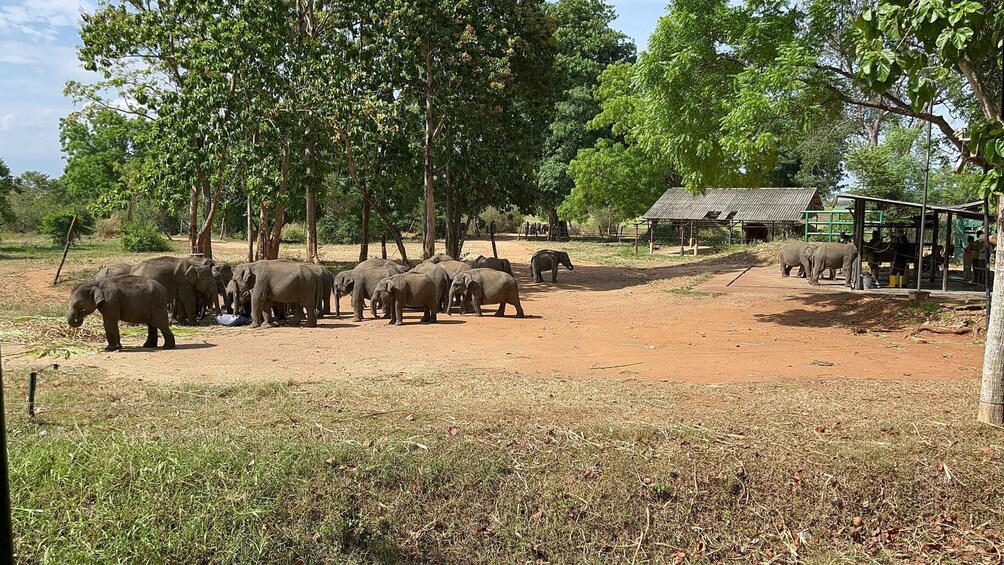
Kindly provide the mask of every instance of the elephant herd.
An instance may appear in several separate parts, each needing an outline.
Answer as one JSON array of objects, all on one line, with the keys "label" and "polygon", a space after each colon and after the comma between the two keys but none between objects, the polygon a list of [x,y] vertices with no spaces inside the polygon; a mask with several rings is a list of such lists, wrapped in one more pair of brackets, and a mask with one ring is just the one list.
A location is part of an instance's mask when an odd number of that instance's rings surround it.
[{"label": "elephant herd", "polygon": [[857,251],[854,244],[806,242],[796,242],[785,245],[779,252],[780,269],[782,277],[788,277],[795,266],[799,267],[799,276],[808,278],[809,285],[818,285],[820,277],[824,271],[829,271],[831,279],[835,278],[835,272],[839,269],[844,273],[846,287],[852,285],[852,265],[857,256]]},{"label": "elephant herd", "polygon": [[[92,280],[76,286],[71,293],[67,321],[72,328],[81,326],[85,317],[97,310],[102,314],[109,351],[121,349],[118,322],[148,325],[148,338],[143,347],[157,348],[159,331],[163,336],[165,350],[176,346],[169,322],[171,316],[181,323],[195,324],[209,310],[248,314],[252,326],[275,325],[280,317],[297,327],[304,319],[306,327],[316,327],[317,319],[331,313],[331,296],[334,292],[334,316],[341,318],[340,297],[350,295],[354,321],[362,321],[367,299],[372,316],[377,319],[381,308],[391,324],[402,325],[404,308],[422,309],[424,324],[437,322],[437,314],[458,311],[482,316],[482,305],[498,305],[495,316],[504,316],[507,305],[513,305],[518,318],[525,317],[510,261],[482,256],[469,263],[440,253],[412,268],[384,259],[369,259],[334,275],[321,266],[280,259],[256,261],[233,266],[207,259],[159,257],[133,265],[119,264],[102,268]],[[542,274],[551,270],[551,280],[555,283],[559,264],[574,270],[567,252],[544,250],[534,253],[529,266],[535,281],[542,282]]]}]

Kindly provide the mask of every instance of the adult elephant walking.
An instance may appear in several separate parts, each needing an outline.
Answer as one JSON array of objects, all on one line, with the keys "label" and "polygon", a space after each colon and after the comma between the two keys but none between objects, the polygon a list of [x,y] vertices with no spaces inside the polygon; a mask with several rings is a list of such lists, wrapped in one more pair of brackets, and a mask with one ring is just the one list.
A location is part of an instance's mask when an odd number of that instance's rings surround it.
[{"label": "adult elephant walking", "polygon": [[842,269],[845,277],[845,286],[852,286],[853,280],[853,263],[857,256],[857,250],[853,244],[826,243],[810,248],[804,248],[802,253],[811,264],[812,268],[808,281],[810,285],[818,285],[819,278],[823,271],[829,269]]},{"label": "adult elephant walking", "polygon": [[219,308],[219,294],[216,284],[216,280],[210,268],[193,259],[165,256],[143,261],[133,268],[130,274],[145,277],[158,281],[165,289],[169,304],[173,305],[175,319],[184,323],[195,324],[199,317],[199,301],[200,297],[205,305],[212,305],[218,312]]},{"label": "adult elephant walking", "polygon": [[478,317],[482,316],[481,305],[486,304],[499,304],[499,309],[495,312],[495,316],[504,316],[506,304],[511,304],[516,308],[516,318],[523,318],[524,314],[519,298],[517,281],[511,275],[492,269],[482,268],[461,272],[453,281],[450,292],[450,304],[448,311],[451,316],[455,299],[461,304],[466,304],[468,297]]},{"label": "adult elephant walking", "polygon": [[263,322],[273,325],[269,309],[272,303],[278,302],[292,304],[294,308],[292,324],[298,326],[306,309],[306,327],[315,327],[317,320],[315,308],[318,302],[322,285],[319,275],[309,265],[285,260],[264,260],[238,265],[234,270],[234,279],[237,284],[237,293],[239,297],[246,292],[250,292],[251,302],[251,327],[259,327]]},{"label": "adult elephant walking", "polygon": [[542,274],[550,269],[551,273],[551,283],[557,283],[557,274],[559,265],[565,266],[569,271],[573,271],[574,267],[567,253],[562,251],[544,249],[537,252],[532,256],[530,264],[533,277],[535,282],[543,282]]}]

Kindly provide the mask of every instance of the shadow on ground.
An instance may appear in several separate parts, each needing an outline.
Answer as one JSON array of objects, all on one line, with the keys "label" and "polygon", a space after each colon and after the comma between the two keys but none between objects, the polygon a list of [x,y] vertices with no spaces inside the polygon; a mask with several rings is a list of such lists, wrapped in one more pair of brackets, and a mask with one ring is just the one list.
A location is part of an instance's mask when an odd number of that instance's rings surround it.
[{"label": "shadow on ground", "polygon": [[785,301],[803,306],[776,313],[754,315],[757,321],[766,324],[775,324],[792,327],[807,327],[812,328],[835,327],[858,328],[863,330],[892,331],[903,330],[915,323],[917,312],[905,301],[892,298],[863,296],[840,292],[840,293],[818,293],[791,295]]}]

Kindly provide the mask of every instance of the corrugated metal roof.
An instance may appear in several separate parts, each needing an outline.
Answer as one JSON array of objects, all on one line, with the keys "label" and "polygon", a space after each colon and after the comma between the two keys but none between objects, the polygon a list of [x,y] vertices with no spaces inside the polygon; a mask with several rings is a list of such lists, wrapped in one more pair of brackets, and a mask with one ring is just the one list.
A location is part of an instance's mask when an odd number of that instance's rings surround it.
[{"label": "corrugated metal roof", "polygon": [[705,193],[695,195],[683,188],[671,188],[665,192],[653,206],[642,217],[647,220],[673,221],[678,220],[696,220],[748,222],[800,222],[803,218],[802,211],[822,209],[822,203],[817,191],[811,188],[710,188]]}]

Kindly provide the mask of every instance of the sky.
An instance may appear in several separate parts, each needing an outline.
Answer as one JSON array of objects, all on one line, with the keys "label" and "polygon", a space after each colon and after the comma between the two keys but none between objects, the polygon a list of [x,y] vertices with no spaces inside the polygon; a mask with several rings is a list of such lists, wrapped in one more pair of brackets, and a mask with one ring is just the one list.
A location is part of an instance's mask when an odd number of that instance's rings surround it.
[{"label": "sky", "polygon": [[[64,167],[59,144],[59,120],[75,110],[73,102],[62,94],[68,80],[85,82],[94,81],[95,75],[82,70],[76,55],[79,38],[80,12],[94,9],[94,2],[87,0],[0,0],[0,157],[16,175],[28,170],[37,170],[52,176],[60,176]],[[640,50],[644,49],[648,39],[669,0],[613,0],[619,18],[612,25],[633,39]]]}]

